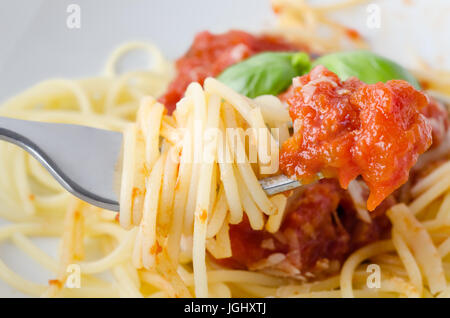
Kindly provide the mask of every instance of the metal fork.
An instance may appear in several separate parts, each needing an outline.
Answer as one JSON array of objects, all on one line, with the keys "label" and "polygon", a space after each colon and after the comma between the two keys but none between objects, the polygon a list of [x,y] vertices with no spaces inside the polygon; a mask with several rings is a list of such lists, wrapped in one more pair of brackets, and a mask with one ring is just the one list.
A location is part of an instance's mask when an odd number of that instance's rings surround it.
[{"label": "metal fork", "polygon": [[[120,178],[122,149],[122,133],[77,125],[49,123],[31,121],[0,117],[0,139],[10,142],[24,149],[40,162],[65,189],[82,200],[99,207],[119,212],[119,204],[118,195],[120,187]],[[271,195],[299,187],[300,183],[283,175],[272,177],[260,180],[260,183],[267,194]]]}]

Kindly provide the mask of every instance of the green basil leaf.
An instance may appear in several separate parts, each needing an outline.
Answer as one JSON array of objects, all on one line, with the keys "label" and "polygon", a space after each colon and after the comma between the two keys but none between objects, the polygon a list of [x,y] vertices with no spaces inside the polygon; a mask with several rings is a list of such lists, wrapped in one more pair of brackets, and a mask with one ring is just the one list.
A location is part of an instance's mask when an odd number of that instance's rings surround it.
[{"label": "green basil leaf", "polygon": [[313,66],[322,65],[338,75],[341,80],[345,80],[350,77],[354,76],[358,78],[362,81],[368,84],[373,84],[379,82],[385,82],[394,79],[401,79],[407,81],[416,88],[420,90],[420,85],[413,75],[400,65],[388,59],[367,51],[360,50],[356,51],[340,52],[326,55],[320,57],[313,62]]},{"label": "green basil leaf", "polygon": [[305,52],[265,52],[253,56],[239,63],[232,65],[220,74],[217,79],[238,92],[251,98],[263,95],[277,95],[285,91],[291,84],[292,78],[302,75],[310,70],[311,65],[309,57]]}]

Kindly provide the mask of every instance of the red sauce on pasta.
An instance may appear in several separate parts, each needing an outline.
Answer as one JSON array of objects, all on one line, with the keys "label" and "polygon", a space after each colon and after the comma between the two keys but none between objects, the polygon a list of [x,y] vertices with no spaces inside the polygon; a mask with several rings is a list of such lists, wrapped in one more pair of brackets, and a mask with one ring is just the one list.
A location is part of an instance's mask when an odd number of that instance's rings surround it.
[{"label": "red sauce on pasta", "polygon": [[251,228],[246,217],[239,225],[230,225],[230,236],[232,251],[232,258],[217,260],[220,264],[234,268],[257,269],[266,269],[263,262],[275,254],[283,254],[285,258],[274,264],[267,265],[267,269],[274,270],[290,276],[303,275],[308,272],[317,277],[325,276],[337,272],[345,259],[351,252],[362,246],[385,237],[389,232],[390,224],[388,219],[385,215],[385,211],[396,202],[391,196],[371,213],[372,223],[366,223],[358,219],[350,197],[346,191],[341,188],[335,179],[327,179],[307,186],[304,192],[292,202],[280,229],[277,233],[273,234],[266,231],[256,231]]},{"label": "red sauce on pasta", "polygon": [[231,65],[241,61],[255,54],[266,51],[287,51],[298,50],[299,47],[288,43],[280,37],[265,35],[255,36],[243,31],[232,30],[226,33],[216,35],[206,31],[197,34],[192,45],[186,54],[176,61],[176,66],[177,74],[175,78],[171,83],[166,93],[159,98],[160,102],[164,104],[170,113],[175,109],[177,103],[182,97],[188,85],[192,82],[199,82],[201,85],[205,79],[210,76],[215,76]]},{"label": "red sauce on pasta", "polygon": [[449,114],[443,105],[434,99],[432,97],[429,104],[421,110],[421,113],[428,119],[430,123],[432,128],[432,132],[433,140],[432,147],[434,148],[438,146],[443,142],[446,137],[449,127]]},{"label": "red sauce on pasta", "polygon": [[368,85],[355,78],[351,78],[343,82],[339,80],[337,75],[321,66],[317,66],[308,74],[294,79],[290,96],[287,101],[289,105],[294,128],[294,135],[283,144],[280,156],[280,167],[285,174],[307,181],[312,181],[320,171],[327,177],[335,177],[345,189],[350,181],[361,175],[370,190],[367,206],[369,210],[373,210],[391,193],[407,181],[410,169],[415,163],[419,155],[428,149],[432,142],[432,128],[430,123],[420,111],[429,105],[428,97],[403,80],[393,80],[383,83]]}]

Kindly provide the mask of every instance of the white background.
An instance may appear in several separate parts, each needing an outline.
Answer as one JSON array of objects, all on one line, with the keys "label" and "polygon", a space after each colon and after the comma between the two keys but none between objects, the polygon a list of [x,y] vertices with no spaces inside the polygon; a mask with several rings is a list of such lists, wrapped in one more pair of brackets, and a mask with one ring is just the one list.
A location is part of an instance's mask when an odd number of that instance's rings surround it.
[{"label": "white background", "polygon": [[[274,20],[268,0],[61,0],[0,0],[0,101],[46,78],[53,77],[80,77],[96,75],[101,71],[104,61],[113,48],[126,41],[135,40],[151,41],[160,47],[169,58],[176,58],[187,49],[195,33],[206,29],[219,32],[233,28],[257,31],[269,27]],[[394,59],[407,66],[414,67],[419,57],[427,61],[435,67],[450,69],[450,0],[387,0],[371,2],[381,5],[381,29],[367,29],[367,4],[349,12],[338,13],[337,18],[348,25],[356,28],[372,42],[374,50]],[[0,245],[0,258],[27,278],[44,284],[51,276],[7,244]],[[73,3],[81,5],[81,30],[71,30],[66,27],[67,6]],[[38,244],[56,256],[57,248],[56,241],[38,240]],[[0,296],[16,296],[21,295],[0,281]]]},{"label": "white background", "polygon": [[[94,75],[101,71],[104,61],[113,48],[126,41],[135,40],[151,41],[161,47],[166,55],[171,58],[178,57],[186,50],[196,32],[207,29],[218,33],[232,28],[241,28],[252,31],[268,28],[273,21],[269,0],[65,0],[1,0],[0,5],[0,101],[41,80],[51,77],[78,77]],[[356,27],[364,35],[371,39],[375,50],[410,67],[415,65],[417,56],[430,62],[436,67],[450,68],[450,0],[377,0],[368,2],[380,4],[381,10],[381,29],[369,29],[366,25],[367,15],[367,5],[360,6],[357,10],[338,14],[338,18],[350,26]],[[67,6],[73,3],[81,6],[81,29],[70,29],[66,28]],[[313,3],[325,2],[317,0]]]}]

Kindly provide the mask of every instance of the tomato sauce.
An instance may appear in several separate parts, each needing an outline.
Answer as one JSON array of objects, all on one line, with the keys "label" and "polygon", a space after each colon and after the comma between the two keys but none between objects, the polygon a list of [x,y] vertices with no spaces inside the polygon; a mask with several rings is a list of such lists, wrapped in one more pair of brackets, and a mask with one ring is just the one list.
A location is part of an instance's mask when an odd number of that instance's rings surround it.
[{"label": "tomato sauce", "polygon": [[446,137],[447,133],[449,129],[449,114],[443,105],[434,99],[432,97],[429,104],[420,111],[429,121],[431,125],[432,129],[432,135],[433,139],[432,148],[439,146],[443,142]]},{"label": "tomato sauce", "polygon": [[419,155],[428,149],[432,142],[432,128],[430,123],[420,111],[428,107],[429,101],[426,95],[416,90],[407,82],[400,80],[392,80],[387,82],[368,85],[355,78],[351,78],[343,82],[339,80],[338,76],[322,66],[317,66],[308,74],[294,79],[290,96],[287,101],[290,108],[290,115],[293,121],[294,135],[283,144],[280,156],[280,167],[285,174],[296,177],[306,182],[314,180],[317,173],[321,172],[327,177],[335,177],[345,189],[350,181],[361,175],[370,190],[367,206],[369,210],[373,210],[391,193],[407,181],[410,168],[415,164]]},{"label": "tomato sauce", "polygon": [[356,30],[352,28],[346,28],[345,30],[345,34],[352,40],[354,41],[362,39],[361,34]]},{"label": "tomato sauce", "polygon": [[372,222],[366,223],[358,219],[351,200],[347,192],[343,190],[335,179],[324,179],[317,183],[306,186],[300,196],[294,200],[288,209],[287,214],[279,231],[274,234],[263,231],[252,230],[247,219],[237,225],[230,225],[230,237],[233,257],[217,261],[226,267],[249,269],[257,269],[263,260],[277,253],[285,254],[285,259],[279,263],[270,265],[268,269],[277,270],[290,276],[302,275],[310,272],[315,278],[326,276],[337,272],[345,259],[351,252],[362,246],[385,237],[389,234],[390,226],[389,220],[385,215],[385,211],[396,202],[391,196],[371,214]]},{"label": "tomato sauce", "polygon": [[192,45],[186,54],[176,61],[176,66],[177,74],[174,80],[170,84],[166,93],[160,97],[159,101],[164,104],[170,113],[174,110],[178,101],[182,98],[187,87],[192,82],[199,82],[201,85],[205,79],[210,76],[217,76],[228,67],[249,57],[255,54],[267,51],[292,51],[301,49],[279,37],[264,35],[255,36],[243,31],[232,30],[226,33],[216,35],[206,31],[197,34]]}]

